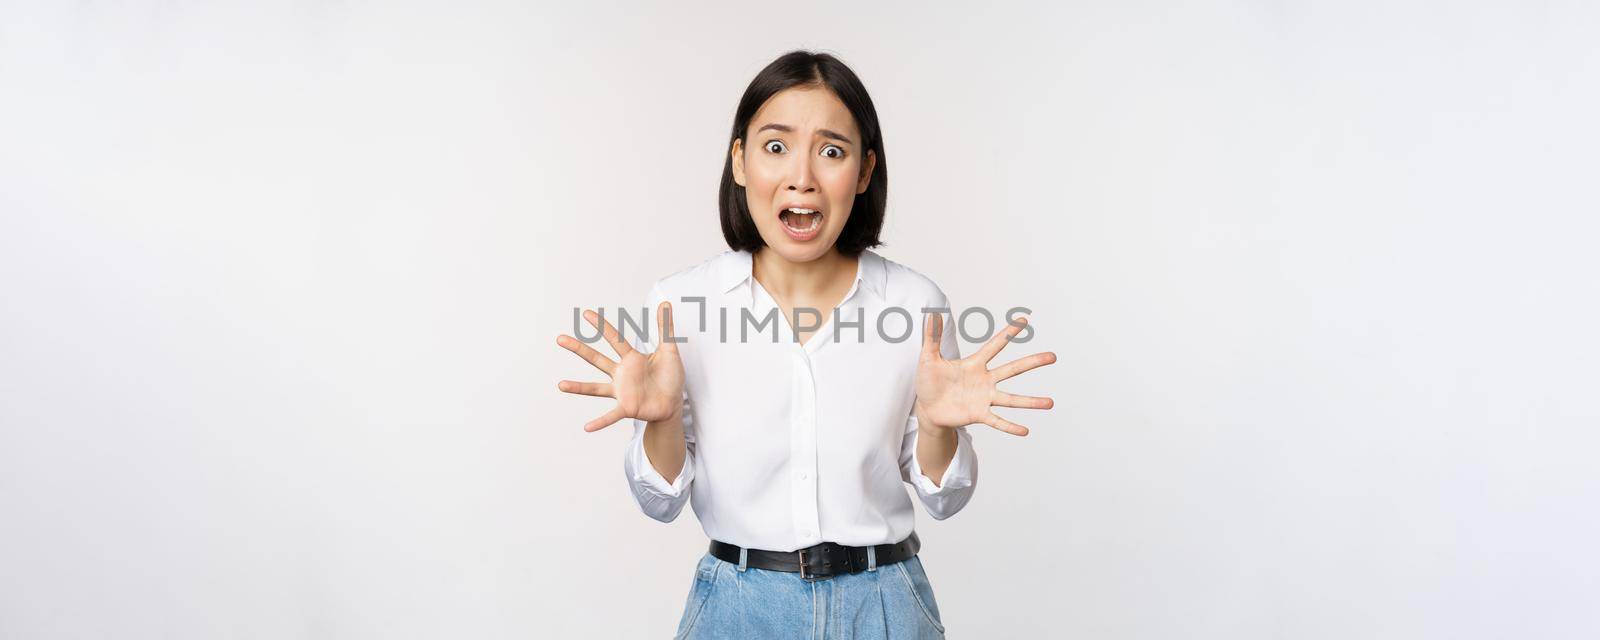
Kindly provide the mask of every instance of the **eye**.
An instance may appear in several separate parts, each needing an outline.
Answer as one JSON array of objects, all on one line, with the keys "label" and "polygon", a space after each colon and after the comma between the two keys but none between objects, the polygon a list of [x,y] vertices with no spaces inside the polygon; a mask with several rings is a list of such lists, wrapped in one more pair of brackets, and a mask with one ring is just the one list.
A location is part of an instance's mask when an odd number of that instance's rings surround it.
[{"label": "eye", "polygon": [[835,145],[829,144],[824,147],[821,153],[824,157],[836,159],[845,157],[845,151],[841,148]]},{"label": "eye", "polygon": [[782,153],[786,150],[786,146],[781,141],[774,139],[765,144],[765,149],[771,153]]}]

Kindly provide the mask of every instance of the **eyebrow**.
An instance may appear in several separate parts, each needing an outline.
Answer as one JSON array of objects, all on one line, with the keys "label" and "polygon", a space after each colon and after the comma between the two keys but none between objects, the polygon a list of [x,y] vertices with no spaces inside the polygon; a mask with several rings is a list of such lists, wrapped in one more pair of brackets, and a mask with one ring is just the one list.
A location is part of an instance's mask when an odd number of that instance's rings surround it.
[{"label": "eyebrow", "polygon": [[[816,132],[823,137],[832,139],[844,142],[848,144],[854,144],[854,142],[848,137],[828,129],[820,129]],[[770,129],[776,130],[787,133],[792,133],[795,129],[788,125],[777,123],[768,123],[761,126],[756,133]]]}]

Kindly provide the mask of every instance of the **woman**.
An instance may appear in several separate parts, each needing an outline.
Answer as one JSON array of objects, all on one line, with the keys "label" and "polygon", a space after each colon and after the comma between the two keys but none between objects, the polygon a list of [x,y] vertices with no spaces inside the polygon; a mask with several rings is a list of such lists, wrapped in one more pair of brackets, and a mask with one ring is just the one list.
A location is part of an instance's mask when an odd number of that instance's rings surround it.
[{"label": "woman", "polygon": [[[901,482],[910,482],[932,518],[945,519],[966,505],[974,490],[978,467],[967,426],[980,423],[1020,436],[1028,430],[994,415],[991,406],[1049,409],[1051,399],[1001,393],[994,383],[1056,360],[1052,353],[1039,353],[990,370],[988,364],[1026,322],[1016,319],[972,356],[960,360],[945,295],[929,278],[867,250],[878,243],[888,190],[883,142],[872,101],[853,71],[830,55],[796,51],[778,58],[752,80],[737,108],[721,190],[721,225],[731,251],[657,281],[648,296],[661,339],[637,338],[632,344],[592,310],[583,314],[621,357],[614,361],[568,335],[557,341],[611,377],[611,383],[560,382],[563,392],[616,398],[616,407],[584,427],[591,432],[630,418],[635,430],[625,455],[625,471],[641,509],[656,520],[672,521],[689,500],[712,543],[697,569],[678,631],[679,638],[941,638],[944,631],[930,584],[918,558],[912,505]],[[691,304],[691,313],[674,314],[673,301]],[[913,318],[925,318],[918,342]]]}]

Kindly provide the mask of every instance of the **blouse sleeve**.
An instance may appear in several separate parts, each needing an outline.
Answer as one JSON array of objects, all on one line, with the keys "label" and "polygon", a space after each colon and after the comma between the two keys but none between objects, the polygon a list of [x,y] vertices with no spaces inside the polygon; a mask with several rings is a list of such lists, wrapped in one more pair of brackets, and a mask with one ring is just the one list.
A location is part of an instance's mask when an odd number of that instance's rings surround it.
[{"label": "blouse sleeve", "polygon": [[[957,448],[951,461],[937,486],[924,474],[917,459],[918,420],[914,410],[908,418],[899,460],[902,478],[913,486],[929,515],[936,520],[946,519],[962,509],[970,500],[975,490],[978,468],[976,455],[967,426],[956,427]],[[957,347],[955,327],[951,311],[943,311],[943,330],[940,353],[947,359],[957,359],[961,357]],[[932,307],[950,307],[944,294],[940,292]]]},{"label": "blouse sleeve", "polygon": [[[647,516],[662,522],[669,522],[675,519],[689,499],[688,487],[694,478],[695,468],[695,445],[692,407],[685,387],[682,416],[686,450],[682,469],[673,483],[668,483],[650,461],[644,447],[644,436],[648,425],[644,420],[632,419],[634,431],[625,451],[624,462],[625,474],[636,501]],[[635,349],[647,354],[653,352],[659,338],[655,324],[655,310],[664,299],[658,283],[651,290],[647,298],[647,319],[651,340],[641,340],[637,331],[630,331],[629,342]]]}]

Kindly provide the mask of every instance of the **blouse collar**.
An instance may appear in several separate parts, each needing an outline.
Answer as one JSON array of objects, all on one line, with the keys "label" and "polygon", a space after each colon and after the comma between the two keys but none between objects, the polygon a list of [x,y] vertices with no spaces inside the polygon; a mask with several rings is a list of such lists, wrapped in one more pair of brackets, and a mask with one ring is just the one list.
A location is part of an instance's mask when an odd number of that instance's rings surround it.
[{"label": "blouse collar", "polygon": [[[720,266],[717,282],[724,294],[743,284],[745,293],[751,293],[750,284],[753,280],[753,253],[743,250],[727,251]],[[854,288],[863,287],[883,300],[885,293],[887,271],[883,258],[871,250],[865,250],[860,254]]]}]

